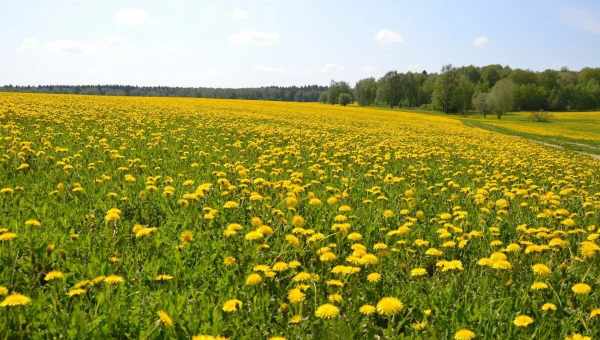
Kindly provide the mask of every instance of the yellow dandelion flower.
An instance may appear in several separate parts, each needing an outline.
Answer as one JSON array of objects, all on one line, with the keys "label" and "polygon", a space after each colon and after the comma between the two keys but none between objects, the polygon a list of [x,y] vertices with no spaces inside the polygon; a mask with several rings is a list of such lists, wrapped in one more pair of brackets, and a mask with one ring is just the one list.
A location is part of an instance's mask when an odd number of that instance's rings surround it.
[{"label": "yellow dandelion flower", "polygon": [[325,284],[328,286],[339,287],[343,287],[345,284],[341,281],[336,279],[333,279],[325,281]]},{"label": "yellow dandelion flower", "polygon": [[296,215],[292,217],[292,225],[296,227],[303,227],[305,223],[305,219],[301,216],[300,215]]},{"label": "yellow dandelion flower", "polygon": [[221,336],[203,335],[194,335],[193,337],[192,335],[192,340],[228,340],[228,338]]},{"label": "yellow dandelion flower", "polygon": [[584,258],[589,258],[595,256],[596,253],[600,252],[600,245],[599,245],[592,241],[585,241],[581,242],[580,247],[579,249]]},{"label": "yellow dandelion flower", "polygon": [[31,299],[28,297],[24,295],[17,293],[13,293],[7,296],[6,296],[4,300],[0,303],[0,307],[10,307],[26,305],[30,303]]},{"label": "yellow dandelion flower", "polygon": [[396,298],[392,297],[385,297],[380,299],[376,306],[377,311],[380,315],[387,316],[391,316],[396,314],[402,310],[404,306],[400,300]]},{"label": "yellow dandelion flower", "polygon": [[565,339],[566,340],[591,340],[593,339],[589,336],[585,336],[578,333],[574,333],[574,334],[566,336]]},{"label": "yellow dandelion flower", "polygon": [[541,276],[547,276],[551,274],[552,272],[549,267],[543,264],[537,263],[539,264],[534,264],[532,267],[533,272],[538,275]]},{"label": "yellow dandelion flower", "polygon": [[573,292],[574,293],[578,295],[586,295],[590,293],[592,289],[591,288],[588,284],[582,283],[578,283],[574,285],[573,285],[571,289]]},{"label": "yellow dandelion flower", "polygon": [[298,314],[296,314],[291,317],[289,321],[290,324],[299,324],[302,320],[302,316]]},{"label": "yellow dandelion flower", "polygon": [[239,207],[239,203],[238,203],[234,201],[227,201],[223,206],[223,208],[228,209],[235,209]]},{"label": "yellow dandelion flower", "polygon": [[263,238],[264,237],[263,233],[259,230],[249,231],[245,236],[245,240],[252,241],[259,240]]},{"label": "yellow dandelion flower", "polygon": [[193,235],[192,231],[188,230],[185,230],[181,232],[180,237],[181,242],[188,243],[192,241],[193,239]]},{"label": "yellow dandelion flower", "polygon": [[230,266],[236,264],[237,262],[236,258],[231,256],[230,256],[223,258],[223,264],[227,266]]},{"label": "yellow dandelion flower", "polygon": [[13,232],[8,232],[0,234],[0,241],[9,241],[15,239],[17,236],[17,234]]},{"label": "yellow dandelion flower", "polygon": [[30,219],[25,222],[25,224],[26,226],[39,227],[41,226],[41,222],[39,220],[35,219]]},{"label": "yellow dandelion flower", "polygon": [[305,300],[305,295],[301,290],[297,288],[292,288],[288,293],[288,299],[292,304],[296,304],[300,303]]},{"label": "yellow dandelion flower", "polygon": [[384,218],[390,218],[394,216],[395,215],[393,211],[388,209],[389,210],[384,210],[383,214]]},{"label": "yellow dandelion flower", "polygon": [[476,334],[472,331],[468,329],[464,328],[459,330],[454,334],[454,340],[470,340],[475,338],[476,336]]},{"label": "yellow dandelion flower", "polygon": [[82,281],[78,281],[73,287],[74,288],[84,288],[88,286],[93,285],[93,282],[90,280],[80,280]]},{"label": "yellow dandelion flower", "polygon": [[56,280],[60,280],[64,278],[64,273],[63,273],[60,271],[50,271],[44,276],[44,280],[48,282],[51,281]]},{"label": "yellow dandelion flower", "polygon": [[343,299],[341,295],[342,294],[336,293],[328,295],[328,299],[329,301],[335,303],[340,303]]},{"label": "yellow dandelion flower", "polygon": [[286,270],[290,267],[289,266],[287,263],[283,262],[277,262],[272,266],[272,270],[276,272],[281,272]]},{"label": "yellow dandelion flower", "polygon": [[464,269],[461,261],[459,260],[452,260],[448,261],[446,260],[442,260],[437,262],[436,263],[436,267],[440,268],[442,272],[451,271],[463,271]]},{"label": "yellow dandelion flower", "polygon": [[378,257],[376,255],[372,254],[364,254],[360,259],[359,263],[363,265],[373,265],[378,263],[379,261]]},{"label": "yellow dandelion flower", "polygon": [[320,206],[322,202],[321,201],[320,199],[316,198],[311,198],[308,203],[311,206]]},{"label": "yellow dandelion flower", "polygon": [[105,216],[105,221],[108,222],[115,222],[121,219],[121,210],[116,208],[112,208],[108,210]]},{"label": "yellow dandelion flower", "polygon": [[519,315],[513,320],[513,324],[518,327],[523,327],[523,328],[528,326],[534,322],[534,320],[532,317],[525,315]]},{"label": "yellow dandelion flower", "polygon": [[415,322],[411,324],[411,329],[412,327],[415,331],[419,331],[417,332],[424,330],[427,326],[428,324],[426,320],[422,320],[424,321]]},{"label": "yellow dandelion flower", "polygon": [[162,310],[161,310],[159,311],[158,312],[159,320],[162,325],[168,328],[168,327],[172,327],[174,323],[172,319],[166,311]]},{"label": "yellow dandelion flower", "polygon": [[[91,280],[89,285],[96,285],[104,281],[106,277],[107,276],[101,275]],[[86,281],[88,280],[83,280]]]},{"label": "yellow dandelion flower", "polygon": [[263,280],[261,276],[260,275],[256,273],[253,273],[249,275],[246,280],[246,285],[247,285],[251,286],[260,284]]},{"label": "yellow dandelion flower", "polygon": [[154,281],[160,281],[158,282],[168,281],[174,279],[174,276],[167,274],[160,274],[154,277]]},{"label": "yellow dandelion flower", "polygon": [[238,311],[238,309],[242,307],[242,305],[243,305],[241,301],[237,299],[229,299],[231,300],[227,300],[223,305],[222,310],[225,312],[230,313]]},{"label": "yellow dandelion flower", "polygon": [[364,315],[367,316],[374,314],[377,310],[375,306],[367,304],[364,305],[363,305],[359,308],[359,312]]},{"label": "yellow dandelion flower", "polygon": [[116,275],[110,275],[103,278],[103,281],[110,285],[117,285],[122,283],[125,281],[123,277]]},{"label": "yellow dandelion flower", "polygon": [[530,290],[543,290],[548,288],[549,287],[548,284],[547,284],[543,282],[537,282],[537,281],[533,283],[530,288],[532,289]]},{"label": "yellow dandelion flower", "polygon": [[541,310],[546,312],[551,311],[555,311],[557,310],[557,306],[555,304],[551,303],[544,303],[541,308]]},{"label": "yellow dandelion flower", "polygon": [[319,258],[320,261],[323,262],[331,262],[336,260],[337,258],[337,257],[334,253],[330,252],[326,252],[322,254],[321,254]]},{"label": "yellow dandelion flower", "polygon": [[154,227],[142,227],[135,231],[135,237],[138,238],[149,236],[156,232],[158,229]]},{"label": "yellow dandelion flower", "polygon": [[86,289],[78,288],[72,288],[74,289],[70,289],[66,294],[70,297],[78,296],[86,293],[87,292]]},{"label": "yellow dandelion flower", "polygon": [[427,274],[427,270],[424,268],[419,267],[411,269],[410,274],[411,277],[418,277],[423,276]]},{"label": "yellow dandelion flower", "polygon": [[435,248],[430,248],[424,253],[429,256],[438,257],[443,255],[443,252]]},{"label": "yellow dandelion flower", "polygon": [[372,282],[370,283],[375,283],[380,281],[381,279],[381,274],[375,272],[367,275],[367,281]]},{"label": "yellow dandelion flower", "polygon": [[338,316],[340,312],[338,307],[332,304],[327,303],[329,304],[324,304],[318,307],[315,312],[315,316],[322,319],[331,319]]}]

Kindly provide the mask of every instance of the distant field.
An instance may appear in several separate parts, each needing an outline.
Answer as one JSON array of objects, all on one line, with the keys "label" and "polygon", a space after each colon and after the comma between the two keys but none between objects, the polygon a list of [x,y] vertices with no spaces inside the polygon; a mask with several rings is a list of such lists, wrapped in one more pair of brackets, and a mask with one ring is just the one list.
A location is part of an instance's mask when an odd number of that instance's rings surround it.
[{"label": "distant field", "polygon": [[507,134],[518,135],[542,142],[553,144],[578,151],[596,154],[600,154],[600,112],[552,112],[550,122],[535,122],[529,119],[529,112],[519,112],[505,115],[499,121],[493,114],[484,119],[480,116],[470,116],[466,118],[461,118],[466,125],[483,128]]}]

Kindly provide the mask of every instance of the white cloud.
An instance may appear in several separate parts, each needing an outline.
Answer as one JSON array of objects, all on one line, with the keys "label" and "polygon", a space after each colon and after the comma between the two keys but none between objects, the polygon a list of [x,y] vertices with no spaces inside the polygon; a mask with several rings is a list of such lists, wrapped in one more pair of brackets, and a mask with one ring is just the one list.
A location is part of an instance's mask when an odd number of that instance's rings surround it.
[{"label": "white cloud", "polygon": [[404,42],[404,39],[400,33],[385,29],[381,29],[375,36],[375,39],[379,44],[384,45],[395,44]]},{"label": "white cloud", "polygon": [[345,69],[344,66],[336,64],[327,64],[322,67],[321,72],[326,73],[331,73],[340,72],[344,70]]},{"label": "white cloud", "polygon": [[116,23],[125,25],[136,26],[144,24],[146,21],[148,16],[146,11],[142,9],[136,8],[121,8],[114,14],[113,18]]},{"label": "white cloud", "polygon": [[482,48],[486,46],[489,42],[489,38],[486,36],[477,36],[473,41],[473,46],[477,48]]},{"label": "white cloud", "polygon": [[589,11],[573,8],[568,8],[561,10],[561,20],[565,23],[580,30],[595,34],[600,34],[600,18]]},{"label": "white cloud", "polygon": [[17,48],[17,52],[22,52],[29,51],[37,49],[40,45],[40,43],[38,39],[31,37],[27,37],[29,38],[25,38]]},{"label": "white cloud", "polygon": [[269,73],[285,73],[285,69],[281,67],[276,67],[260,65],[258,65],[254,68],[258,71]]},{"label": "white cloud", "polygon": [[243,9],[239,8],[234,8],[231,15],[232,17],[232,19],[239,21],[245,20],[249,18],[249,15],[247,11]]},{"label": "white cloud", "polygon": [[251,45],[255,46],[266,47],[275,45],[279,42],[280,38],[278,33],[265,32],[249,31],[241,31],[234,34],[230,35],[229,40],[231,44],[238,45]]}]

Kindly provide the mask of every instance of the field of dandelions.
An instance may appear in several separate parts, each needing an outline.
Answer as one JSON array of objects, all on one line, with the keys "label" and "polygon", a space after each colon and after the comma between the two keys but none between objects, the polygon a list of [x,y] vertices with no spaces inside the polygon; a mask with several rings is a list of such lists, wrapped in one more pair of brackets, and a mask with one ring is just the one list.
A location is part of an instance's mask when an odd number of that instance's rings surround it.
[{"label": "field of dandelions", "polygon": [[585,339],[600,337],[600,160],[539,145],[526,140],[465,126],[459,120],[435,115],[315,104],[229,100],[107,97],[3,93],[0,98],[0,338],[353,339]]}]

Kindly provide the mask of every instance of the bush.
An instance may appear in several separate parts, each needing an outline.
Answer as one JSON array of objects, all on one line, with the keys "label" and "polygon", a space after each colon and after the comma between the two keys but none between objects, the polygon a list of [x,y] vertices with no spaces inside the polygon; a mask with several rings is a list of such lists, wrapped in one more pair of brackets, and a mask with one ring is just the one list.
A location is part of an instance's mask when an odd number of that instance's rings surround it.
[{"label": "bush", "polygon": [[529,114],[529,118],[531,121],[538,122],[548,122],[550,121],[552,117],[550,113],[543,111],[535,111],[537,112],[532,112]]},{"label": "bush", "polygon": [[320,103],[324,103],[324,104],[328,102],[329,100],[329,95],[327,91],[325,91],[320,94],[319,101]]},{"label": "bush", "polygon": [[352,101],[352,97],[350,94],[346,93],[343,93],[339,95],[339,104],[343,106],[347,106],[346,105],[351,103]]},{"label": "bush", "polygon": [[432,104],[428,103],[429,104],[423,104],[419,106],[419,109],[422,110],[428,111],[432,111],[434,110],[434,106]]}]

